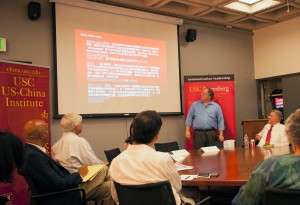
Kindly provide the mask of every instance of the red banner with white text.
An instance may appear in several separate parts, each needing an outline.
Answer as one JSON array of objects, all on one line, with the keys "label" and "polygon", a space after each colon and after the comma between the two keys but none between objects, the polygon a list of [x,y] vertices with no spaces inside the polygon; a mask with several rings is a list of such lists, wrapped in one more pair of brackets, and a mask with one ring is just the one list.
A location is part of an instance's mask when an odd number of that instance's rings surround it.
[{"label": "red banner with white text", "polygon": [[[18,136],[24,141],[22,133],[24,124],[28,121],[34,119],[40,119],[49,124],[50,122],[49,114],[50,110],[49,99],[49,68],[5,61],[0,61],[0,88],[1,86],[0,101],[1,108],[0,113],[0,129],[11,132]],[[14,181],[12,184],[0,182],[0,195],[7,197],[10,201],[11,204],[19,205],[20,204],[25,205],[30,203],[27,194],[26,196],[27,185],[24,179],[16,173],[14,175]],[[46,148],[50,152],[50,125],[49,128],[49,143]]]},{"label": "red banner with white text", "polygon": [[[185,111],[186,116],[193,102],[200,100],[201,94],[203,88],[207,87],[211,88],[214,92],[214,97],[213,101],[219,104],[222,110],[224,118],[225,123],[225,127],[224,136],[225,140],[232,139],[236,139],[235,111],[234,85],[234,84],[234,75],[211,75],[207,76],[184,76],[184,89]],[[186,141],[186,147],[188,150],[193,149],[193,137],[191,139]],[[190,134],[193,136],[193,130]]]}]

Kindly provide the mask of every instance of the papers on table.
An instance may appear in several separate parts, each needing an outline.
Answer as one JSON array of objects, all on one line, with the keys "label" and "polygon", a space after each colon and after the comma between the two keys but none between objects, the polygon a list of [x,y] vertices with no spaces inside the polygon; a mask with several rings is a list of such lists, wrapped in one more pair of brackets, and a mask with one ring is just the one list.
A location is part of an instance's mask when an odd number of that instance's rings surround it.
[{"label": "papers on table", "polygon": [[196,176],[198,175],[180,175],[182,181],[183,180],[192,180],[198,177]]},{"label": "papers on table", "polygon": [[204,153],[208,153],[219,152],[220,151],[217,146],[211,146],[207,147],[201,147],[201,149]]},{"label": "papers on table", "polygon": [[176,166],[176,170],[179,171],[193,169],[193,166],[190,166],[176,163],[175,166]]},{"label": "papers on table", "polygon": [[170,151],[172,152],[170,153],[172,158],[175,162],[181,162],[190,154],[187,150],[183,149],[179,150]]},{"label": "papers on table", "polygon": [[103,164],[99,164],[101,165],[88,166],[88,170],[89,170],[87,175],[84,177],[83,178],[82,182],[86,182],[88,179],[89,181],[93,180],[93,179],[102,169],[105,165]]}]

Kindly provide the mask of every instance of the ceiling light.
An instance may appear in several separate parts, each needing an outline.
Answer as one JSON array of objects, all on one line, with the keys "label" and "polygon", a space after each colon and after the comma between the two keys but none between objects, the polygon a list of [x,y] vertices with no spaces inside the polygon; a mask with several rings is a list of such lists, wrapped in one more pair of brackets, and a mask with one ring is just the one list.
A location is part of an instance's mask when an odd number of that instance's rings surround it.
[{"label": "ceiling light", "polygon": [[243,3],[250,4],[250,5],[255,3],[262,0],[238,0]]},{"label": "ceiling light", "polygon": [[241,3],[247,0],[240,0],[235,2],[234,2],[224,6],[226,8],[235,10],[247,13],[254,13],[258,11],[266,9],[274,6],[280,4],[280,1],[272,0],[260,0],[255,3],[249,4],[251,3]]}]

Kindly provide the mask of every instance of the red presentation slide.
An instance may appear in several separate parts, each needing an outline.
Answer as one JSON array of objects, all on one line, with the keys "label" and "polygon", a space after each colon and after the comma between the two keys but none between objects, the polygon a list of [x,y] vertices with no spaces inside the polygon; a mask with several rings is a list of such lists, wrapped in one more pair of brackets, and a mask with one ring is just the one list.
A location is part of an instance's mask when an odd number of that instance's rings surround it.
[{"label": "red presentation slide", "polygon": [[154,95],[159,95],[167,89],[167,74],[166,51],[166,41],[152,39],[112,34],[82,30],[77,29],[75,32],[77,87],[85,93],[87,98],[88,103],[102,103],[116,97],[150,97]]}]

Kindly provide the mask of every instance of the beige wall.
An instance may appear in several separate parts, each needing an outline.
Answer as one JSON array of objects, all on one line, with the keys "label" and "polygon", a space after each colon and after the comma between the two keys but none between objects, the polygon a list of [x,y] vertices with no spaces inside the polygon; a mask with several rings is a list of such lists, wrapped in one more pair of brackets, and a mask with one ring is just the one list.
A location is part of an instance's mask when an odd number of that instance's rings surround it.
[{"label": "beige wall", "polygon": [[299,58],[300,54],[300,17],[273,25],[269,27],[254,31],[254,36],[253,40],[254,52],[255,79],[259,79],[289,74],[298,73],[300,72],[300,62]]},{"label": "beige wall", "polygon": [[[240,145],[242,132],[241,121],[245,119],[252,119],[257,117],[257,108],[256,85],[254,78],[253,59],[252,40],[252,36],[248,34],[233,32],[229,30],[220,30],[219,27],[211,28],[201,25],[196,25],[193,23],[186,23],[180,27],[181,76],[183,81],[183,75],[231,74],[235,74],[236,117],[237,137]],[[36,21],[29,20],[27,16],[27,6],[28,0],[0,0],[0,6],[1,10],[0,15],[0,36],[7,38],[7,53],[0,53],[0,59],[9,60],[29,61],[36,65],[49,66],[53,76],[53,51],[52,44],[53,38],[52,34],[51,7],[47,0],[37,0],[42,6],[41,18]],[[84,119],[84,129],[82,134],[90,143],[99,158],[106,159],[103,150],[118,147],[122,148],[132,118],[95,118],[93,119]],[[173,116],[171,117],[162,117],[163,121],[163,126],[160,135],[159,142],[165,142],[173,140],[177,140],[181,148],[185,147],[184,132],[184,116]],[[52,143],[55,143],[61,136],[61,131],[59,125],[59,121],[51,119],[51,129]],[[197,29],[197,41],[187,44],[185,40],[186,30],[189,28]],[[53,96],[53,77],[51,75],[51,96]],[[53,106],[53,97],[51,99],[51,106]]]}]

